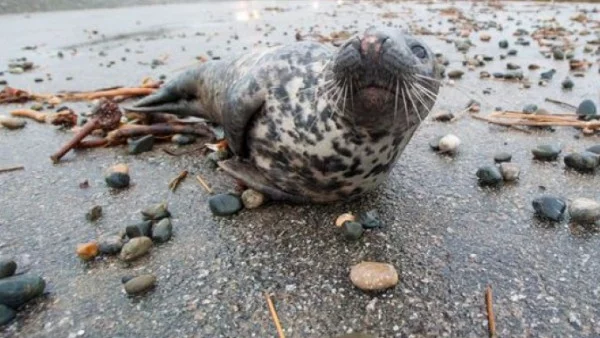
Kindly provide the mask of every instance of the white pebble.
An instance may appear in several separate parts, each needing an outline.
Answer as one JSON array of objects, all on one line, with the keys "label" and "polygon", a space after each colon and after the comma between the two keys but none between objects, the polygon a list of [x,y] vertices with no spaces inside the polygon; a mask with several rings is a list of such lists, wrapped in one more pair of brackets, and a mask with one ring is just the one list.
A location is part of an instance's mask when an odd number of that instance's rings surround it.
[{"label": "white pebble", "polygon": [[444,152],[455,153],[457,150],[461,142],[459,138],[456,136],[452,134],[448,134],[440,139],[439,144],[439,148],[440,152]]}]

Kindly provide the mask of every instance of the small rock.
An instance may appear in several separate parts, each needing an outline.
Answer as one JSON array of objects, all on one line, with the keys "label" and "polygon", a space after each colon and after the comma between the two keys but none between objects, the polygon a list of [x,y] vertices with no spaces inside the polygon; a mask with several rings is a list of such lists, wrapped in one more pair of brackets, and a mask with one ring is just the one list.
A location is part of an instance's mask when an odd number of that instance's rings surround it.
[{"label": "small rock", "polygon": [[241,197],[244,207],[248,209],[252,209],[257,208],[263,204],[265,200],[265,196],[262,193],[252,189],[247,189],[242,193]]},{"label": "small rock", "polygon": [[122,284],[126,284],[129,281],[136,277],[137,276],[127,275],[125,277],[124,275],[121,279]]},{"label": "small rock", "polygon": [[142,217],[145,220],[160,220],[164,218],[172,216],[168,210],[168,207],[166,203],[160,203],[149,207],[141,211]]},{"label": "small rock", "polygon": [[0,279],[12,276],[16,272],[17,266],[16,262],[12,260],[0,260]]},{"label": "small rock", "polygon": [[102,215],[102,207],[98,205],[95,205],[97,206],[92,207],[92,209],[86,213],[86,219],[91,222],[94,222],[98,220]]},{"label": "small rock", "polygon": [[507,62],[507,69],[512,70],[520,69],[521,67],[520,65],[513,63],[509,62],[508,64]]},{"label": "small rock", "polygon": [[145,236],[146,237],[152,237],[152,220],[148,220],[137,224],[129,225],[126,228],[126,233],[128,238],[133,238]]},{"label": "small rock", "polygon": [[533,114],[538,111],[538,106],[535,104],[528,104],[523,108],[522,112],[526,114]]},{"label": "small rock", "polygon": [[490,78],[491,76],[492,75],[488,72],[486,71],[481,71],[480,74],[480,78]]},{"label": "small rock", "polygon": [[5,305],[13,309],[16,309],[31,300],[41,295],[44,291],[46,285],[44,279],[38,276],[28,275],[17,275],[8,278],[0,279],[0,304]]},{"label": "small rock", "polygon": [[440,139],[438,147],[440,152],[447,153],[455,153],[457,150],[461,142],[459,138],[456,136],[452,134],[448,134]]},{"label": "small rock", "polygon": [[504,73],[504,78],[507,79],[523,79],[524,77],[523,72],[518,70],[513,70],[515,71],[511,71]]},{"label": "small rock", "polygon": [[596,153],[594,154],[600,155],[600,144],[589,147],[589,148],[586,149],[587,152]]},{"label": "small rock", "polygon": [[132,261],[147,254],[152,246],[152,240],[147,237],[143,236],[141,237],[137,237],[132,239],[124,245],[122,249],[120,254],[120,258],[124,261]]},{"label": "small rock", "polygon": [[585,223],[593,223],[600,220],[600,203],[594,200],[585,198],[576,198],[569,206],[569,212],[572,220],[576,222]]},{"label": "small rock", "polygon": [[452,70],[447,73],[448,78],[453,79],[460,79],[464,73],[462,70]]},{"label": "small rock", "polygon": [[467,103],[466,108],[468,108],[470,112],[479,112],[481,107],[481,104],[477,101],[472,99]]},{"label": "small rock", "polygon": [[509,162],[511,161],[512,157],[513,156],[509,153],[505,152],[501,152],[494,155],[494,160],[496,163]]},{"label": "small rock", "polygon": [[176,134],[172,136],[171,141],[176,144],[181,145],[188,145],[193,143],[197,140],[194,136],[190,135],[178,134]]},{"label": "small rock", "polygon": [[433,118],[435,121],[446,122],[450,121],[454,118],[454,114],[453,114],[449,112],[443,112],[434,116]]},{"label": "small rock", "polygon": [[555,68],[545,72],[542,72],[540,75],[541,79],[546,80],[551,80],[556,72]]},{"label": "small rock", "polygon": [[499,42],[499,47],[505,49],[509,47],[509,44],[507,40],[502,40],[500,41]]},{"label": "small rock", "polygon": [[99,253],[99,250],[97,242],[93,241],[91,242],[79,244],[77,246],[76,252],[79,257],[83,260],[86,261],[91,260],[96,257]]},{"label": "small rock", "polygon": [[531,70],[536,70],[540,68],[540,66],[536,64],[530,64],[529,66],[528,64],[528,69]]},{"label": "small rock", "polygon": [[491,35],[487,33],[481,33],[480,36],[479,35],[481,41],[486,42],[490,41],[491,39]]},{"label": "small rock", "polygon": [[167,242],[172,236],[172,224],[170,218],[164,218],[157,223],[152,229],[152,239],[154,242],[161,243]]},{"label": "small rock", "polygon": [[445,136],[437,136],[429,142],[429,145],[432,150],[438,151],[439,149],[439,144],[440,140]]},{"label": "small rock", "polygon": [[396,286],[399,280],[397,271],[391,264],[376,262],[362,262],[352,266],[350,273],[350,279],[355,286],[364,291],[380,291]]},{"label": "small rock", "polygon": [[555,161],[562,150],[556,145],[544,144],[546,145],[540,145],[536,147],[536,148],[532,150],[532,153],[535,159],[545,161]]},{"label": "small rock", "polygon": [[561,84],[562,88],[565,89],[572,89],[574,87],[574,83],[568,76]]},{"label": "small rock", "polygon": [[500,171],[505,181],[514,181],[518,179],[520,174],[520,169],[518,165],[513,163],[509,163],[505,162],[500,164]]},{"label": "small rock", "polygon": [[351,241],[354,240],[358,240],[362,235],[364,231],[362,224],[359,223],[354,221],[347,221],[343,223],[342,228],[344,238]]},{"label": "small rock", "polygon": [[579,115],[578,119],[588,121],[596,117],[597,117],[597,111],[595,103],[591,100],[583,100],[579,105],[576,111],[576,114]]},{"label": "small rock", "polygon": [[504,73],[499,72],[495,72],[492,74],[494,78],[504,78]]},{"label": "small rock", "polygon": [[382,226],[382,223],[380,219],[377,211],[373,209],[366,212],[363,212],[359,214],[357,222],[361,224],[363,228],[368,229],[377,228]]},{"label": "small rock", "polygon": [[232,215],[240,211],[243,207],[242,201],[238,196],[230,194],[219,194],[210,197],[208,203],[209,201],[209,207],[212,213],[217,216],[227,216]]},{"label": "small rock", "polygon": [[503,176],[499,169],[495,166],[491,165],[488,165],[481,167],[477,170],[476,175],[479,179],[479,183],[482,185],[491,186],[500,184],[503,180]]},{"label": "small rock", "polygon": [[516,49],[512,49],[508,51],[507,54],[507,55],[511,56],[515,56],[517,55],[517,51]]},{"label": "small rock", "polygon": [[128,166],[125,164],[119,164],[110,168],[108,173],[105,178],[105,181],[109,187],[114,188],[119,188],[117,189],[128,187],[130,183],[130,177],[128,171]]},{"label": "small rock", "polygon": [[154,145],[154,135],[147,135],[136,139],[128,139],[128,153],[133,155],[138,154],[145,152],[151,151]]},{"label": "small rock", "polygon": [[12,130],[24,128],[27,123],[25,120],[17,118],[0,116],[0,125],[1,125],[6,128]]},{"label": "small rock", "polygon": [[156,281],[156,277],[153,275],[142,275],[131,279],[125,283],[124,288],[128,295],[132,295],[141,293],[155,286]]},{"label": "small rock", "polygon": [[8,72],[12,74],[22,74],[24,71],[24,69],[20,67],[16,66],[18,67],[12,67],[8,69]]},{"label": "small rock", "polygon": [[40,111],[43,109],[43,105],[39,103],[35,103],[30,106],[30,108],[31,110]]},{"label": "small rock", "polygon": [[115,235],[102,236],[104,237],[99,238],[98,243],[98,248],[100,253],[108,255],[114,255],[120,253],[123,246],[123,240],[121,236]]},{"label": "small rock", "polygon": [[569,154],[564,157],[564,162],[566,166],[582,172],[592,172],[600,163],[600,156],[592,152],[586,152],[579,153],[575,152]]},{"label": "small rock", "polygon": [[561,220],[566,209],[566,203],[563,199],[553,196],[546,195],[545,196],[538,197],[533,200],[532,205],[535,211],[537,216],[543,219],[547,219],[555,222]]},{"label": "small rock", "polygon": [[342,227],[345,222],[351,221],[355,221],[356,219],[356,217],[351,213],[346,213],[342,214],[336,218],[335,225],[338,227]]},{"label": "small rock", "polygon": [[558,48],[555,48],[553,51],[553,55],[554,59],[559,60],[563,60],[565,58],[565,54],[564,51]]},{"label": "small rock", "polygon": [[16,311],[4,305],[0,304],[0,327],[9,323],[16,317]]}]

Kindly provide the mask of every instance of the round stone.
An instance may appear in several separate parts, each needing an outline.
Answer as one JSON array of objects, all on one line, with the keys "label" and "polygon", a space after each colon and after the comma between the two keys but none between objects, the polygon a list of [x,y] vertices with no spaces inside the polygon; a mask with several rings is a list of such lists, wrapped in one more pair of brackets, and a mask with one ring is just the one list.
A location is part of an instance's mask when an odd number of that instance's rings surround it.
[{"label": "round stone", "polygon": [[124,284],[124,288],[128,295],[133,295],[138,294],[150,289],[155,286],[156,281],[156,277],[153,275],[147,274],[149,275],[143,275],[135,277],[131,279]]},{"label": "round stone", "polygon": [[564,162],[567,167],[574,169],[578,171],[587,172],[593,172],[596,167],[600,164],[600,155],[590,152],[586,151],[581,153],[575,152],[569,154],[564,157]]},{"label": "round stone", "polygon": [[99,248],[97,242],[94,241],[86,243],[78,244],[76,250],[77,255],[83,260],[86,261],[94,259],[99,253]]},{"label": "round stone", "polygon": [[516,70],[521,68],[520,65],[510,62],[508,63],[507,64],[507,69],[512,70]]},{"label": "round stone", "polygon": [[41,295],[45,288],[45,281],[41,277],[32,275],[17,275],[6,278],[0,279],[0,303],[14,309],[18,308],[29,301]]},{"label": "round stone", "polygon": [[172,236],[172,224],[170,218],[164,218],[154,225],[152,229],[152,238],[154,242],[161,243],[167,242]]},{"label": "round stone", "polygon": [[105,178],[105,182],[109,187],[119,189],[128,187],[130,183],[130,178],[129,174],[125,173],[115,172],[113,172],[108,174]]},{"label": "round stone", "polygon": [[512,157],[513,156],[509,153],[505,152],[501,152],[494,155],[494,160],[496,163],[509,162],[511,161]]},{"label": "round stone", "polygon": [[520,169],[518,165],[513,163],[501,163],[500,166],[500,171],[505,181],[514,181],[518,179],[520,174]]},{"label": "round stone", "polygon": [[597,115],[597,111],[595,103],[591,100],[583,100],[579,105],[576,111],[576,114],[579,115],[579,119],[582,120],[591,120],[591,119],[596,117]]},{"label": "round stone", "polygon": [[600,220],[600,203],[594,200],[585,198],[576,198],[569,206],[569,213],[572,220],[576,222],[583,223],[593,223]]},{"label": "round stone", "polygon": [[379,217],[379,215],[377,211],[373,209],[359,214],[357,222],[361,224],[365,229],[370,229],[375,228],[382,227],[382,222]]},{"label": "round stone", "polygon": [[457,150],[461,142],[459,138],[455,135],[451,134],[448,134],[440,139],[438,147],[440,152],[447,153],[455,153]]},{"label": "round stone", "polygon": [[12,276],[16,272],[17,266],[16,262],[12,260],[0,260],[0,279]]},{"label": "round stone", "polygon": [[171,216],[166,203],[160,203],[151,206],[141,211],[142,217],[145,220],[160,220]]},{"label": "round stone", "polygon": [[538,111],[538,106],[535,104],[528,104],[523,108],[522,112],[526,114],[532,114]]},{"label": "round stone", "polygon": [[154,135],[148,135],[134,139],[127,139],[128,147],[128,153],[133,155],[138,154],[145,152],[152,151],[154,144]]},{"label": "round stone", "polygon": [[265,198],[264,194],[252,189],[247,189],[242,193],[241,197],[244,207],[248,209],[252,209],[260,207],[264,202]]},{"label": "round stone", "polygon": [[362,237],[364,230],[362,224],[354,221],[347,221],[343,223],[342,228],[343,235],[346,240],[352,241],[360,239]]},{"label": "round stone", "polygon": [[132,261],[143,256],[148,253],[152,245],[152,240],[147,237],[143,236],[141,237],[137,237],[132,239],[123,246],[120,255],[120,259],[124,261]]},{"label": "round stone", "polygon": [[463,76],[464,72],[461,70],[452,70],[447,73],[448,78],[453,79],[459,79]]},{"label": "round stone", "polygon": [[504,49],[509,47],[509,44],[507,40],[500,40],[499,42],[499,46],[500,48],[504,48]]},{"label": "round stone", "polygon": [[560,221],[562,218],[566,209],[566,203],[563,199],[553,196],[547,195],[538,197],[533,200],[532,205],[534,209],[537,216],[543,219],[554,221]]},{"label": "round stone", "polygon": [[507,55],[512,56],[516,56],[517,54],[517,50],[515,49],[510,49],[507,53]]},{"label": "round stone", "polygon": [[125,231],[128,238],[134,238],[144,236],[148,237],[152,237],[152,221],[148,220],[149,221],[144,221],[139,223],[127,226]]},{"label": "round stone", "polygon": [[9,323],[16,317],[16,311],[12,309],[7,306],[0,304],[0,327]]},{"label": "round stone", "polygon": [[559,60],[563,60],[565,58],[565,54],[564,51],[558,48],[555,48],[553,51],[553,55],[554,59]]},{"label": "round stone", "polygon": [[556,71],[557,70],[552,69],[551,70],[544,72],[543,71],[540,75],[542,79],[547,80],[551,80],[553,77]]},{"label": "round stone", "polygon": [[243,204],[241,200],[238,196],[231,194],[219,194],[210,197],[208,203],[209,203],[209,207],[212,213],[217,216],[227,216],[235,214],[243,208]]},{"label": "round stone", "polygon": [[104,237],[99,238],[98,243],[98,248],[101,254],[112,255],[118,254],[121,250],[123,246],[123,240],[121,236],[115,235],[102,236]]},{"label": "round stone", "polygon": [[365,261],[357,264],[352,267],[350,273],[350,279],[355,286],[364,291],[380,291],[396,286],[399,279],[396,269],[390,264],[386,263]]},{"label": "round stone", "polygon": [[171,141],[176,144],[181,145],[188,145],[193,143],[197,140],[194,136],[190,135],[178,134],[176,134],[172,136]]},{"label": "round stone", "polygon": [[27,122],[25,120],[17,118],[0,116],[0,125],[1,125],[6,128],[11,130],[24,128]]},{"label": "round stone", "polygon": [[551,144],[543,144],[545,145],[540,145],[533,149],[532,153],[535,159],[545,161],[553,161],[557,159],[561,151],[561,149],[559,146]]},{"label": "round stone", "polygon": [[503,181],[503,177],[500,171],[496,166],[490,165],[485,166],[481,167],[477,170],[476,176],[478,177],[480,185],[489,186],[498,185]]},{"label": "round stone", "polygon": [[561,84],[563,89],[572,89],[574,87],[574,83],[568,76]]}]

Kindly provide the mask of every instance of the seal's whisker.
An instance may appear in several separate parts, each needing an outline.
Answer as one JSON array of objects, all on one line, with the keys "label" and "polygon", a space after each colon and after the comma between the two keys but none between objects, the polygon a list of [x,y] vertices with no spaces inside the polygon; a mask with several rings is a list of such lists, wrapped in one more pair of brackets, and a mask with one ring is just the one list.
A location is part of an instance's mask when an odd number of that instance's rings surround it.
[{"label": "seal's whisker", "polygon": [[405,92],[403,87],[402,89],[402,93],[404,108],[406,120],[406,125],[408,126],[410,125],[410,121],[408,113],[408,109],[406,97],[407,94]]},{"label": "seal's whisker", "polygon": [[435,102],[437,98],[437,94],[436,94],[432,92],[427,88],[418,83],[413,83],[414,87],[420,91],[423,95],[433,102]]},{"label": "seal's whisker", "polygon": [[396,118],[398,107],[399,86],[399,79],[397,79],[396,82],[395,98],[394,113],[393,120],[395,125],[396,119]]},{"label": "seal's whisker", "polygon": [[414,91],[414,93],[416,97],[424,108],[427,110],[427,114],[430,114],[431,112],[431,107],[428,106],[425,99],[421,96],[421,93],[419,89],[413,85],[411,84],[412,87]]},{"label": "seal's whisker", "polygon": [[407,91],[409,100],[410,100],[412,106],[418,117],[420,122],[422,122],[422,118],[417,107],[414,102],[412,98],[412,96],[411,92],[406,83],[405,81],[404,83],[403,83]]}]

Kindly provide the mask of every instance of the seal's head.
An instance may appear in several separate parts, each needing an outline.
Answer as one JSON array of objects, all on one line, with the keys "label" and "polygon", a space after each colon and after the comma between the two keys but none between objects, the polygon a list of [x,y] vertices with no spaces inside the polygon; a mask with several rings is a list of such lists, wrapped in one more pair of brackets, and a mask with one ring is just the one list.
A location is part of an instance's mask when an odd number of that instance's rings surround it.
[{"label": "seal's head", "polygon": [[433,105],[439,89],[439,69],[433,54],[427,45],[410,35],[398,29],[384,28],[369,28],[362,34],[351,38],[342,45],[334,58],[332,71],[337,84],[348,94],[345,95],[347,102],[345,111],[358,123],[365,126],[381,126],[382,116],[393,117],[395,121],[406,126],[422,120],[427,114]]}]

